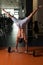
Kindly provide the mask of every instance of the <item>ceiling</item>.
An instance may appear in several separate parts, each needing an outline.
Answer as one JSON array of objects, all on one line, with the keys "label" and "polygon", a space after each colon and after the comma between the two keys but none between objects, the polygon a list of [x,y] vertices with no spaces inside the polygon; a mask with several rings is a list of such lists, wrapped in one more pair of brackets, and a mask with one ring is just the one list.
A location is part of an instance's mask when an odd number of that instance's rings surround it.
[{"label": "ceiling", "polygon": [[18,0],[0,0],[0,7],[5,8],[10,8],[19,7],[19,5],[20,1]]}]

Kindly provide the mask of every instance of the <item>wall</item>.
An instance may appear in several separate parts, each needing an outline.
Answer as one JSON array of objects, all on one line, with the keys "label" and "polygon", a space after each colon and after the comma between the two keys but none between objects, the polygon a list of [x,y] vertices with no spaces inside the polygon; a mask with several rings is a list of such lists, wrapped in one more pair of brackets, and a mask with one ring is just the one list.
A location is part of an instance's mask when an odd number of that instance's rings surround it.
[{"label": "wall", "polygon": [[[33,17],[33,23],[36,19],[39,23],[39,28],[40,30],[38,31],[43,32],[43,13],[42,15],[43,11],[43,8],[41,8],[41,10],[40,8],[36,14],[35,12],[35,15]],[[33,0],[33,10],[39,6],[39,5],[43,5],[43,0]]]},{"label": "wall", "polygon": [[[40,32],[43,32],[43,8],[41,8],[38,12],[38,20],[40,24],[39,23]],[[43,0],[38,0],[38,6],[41,5],[43,5]]]},{"label": "wall", "polygon": [[[38,4],[38,0],[33,0],[33,11],[37,8]],[[36,12],[33,17],[33,21],[37,20],[37,12]]]}]

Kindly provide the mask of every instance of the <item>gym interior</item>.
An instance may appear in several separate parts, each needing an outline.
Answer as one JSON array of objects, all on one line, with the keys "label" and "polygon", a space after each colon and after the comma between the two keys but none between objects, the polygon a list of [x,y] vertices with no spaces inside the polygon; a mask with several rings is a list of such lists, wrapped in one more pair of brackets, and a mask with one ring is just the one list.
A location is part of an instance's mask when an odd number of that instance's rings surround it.
[{"label": "gym interior", "polygon": [[[43,7],[43,0],[0,0],[0,65],[39,65],[43,64],[43,8],[42,8],[35,13],[31,18],[30,21],[25,25],[24,23],[23,27],[27,36],[27,42],[28,40],[27,44],[27,48],[28,46],[27,51],[29,52],[25,53],[24,52],[24,44],[22,43],[23,44],[19,43],[18,48],[19,51],[17,52],[15,52],[16,40],[16,39],[18,28],[16,25],[14,25],[13,21],[8,17],[2,9],[4,9],[8,12],[13,16],[15,16],[18,20],[19,18],[23,19],[29,15],[30,15],[30,13],[36,9],[39,5],[42,5]],[[36,28],[38,32],[37,33],[36,35],[35,30]]]}]

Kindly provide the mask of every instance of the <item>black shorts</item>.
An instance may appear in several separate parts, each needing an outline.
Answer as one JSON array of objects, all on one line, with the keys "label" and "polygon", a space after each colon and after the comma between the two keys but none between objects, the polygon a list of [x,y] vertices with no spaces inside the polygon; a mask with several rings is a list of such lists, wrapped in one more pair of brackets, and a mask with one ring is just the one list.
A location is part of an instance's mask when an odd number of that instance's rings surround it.
[{"label": "black shorts", "polygon": [[20,43],[24,42],[24,38],[18,38],[18,42]]}]

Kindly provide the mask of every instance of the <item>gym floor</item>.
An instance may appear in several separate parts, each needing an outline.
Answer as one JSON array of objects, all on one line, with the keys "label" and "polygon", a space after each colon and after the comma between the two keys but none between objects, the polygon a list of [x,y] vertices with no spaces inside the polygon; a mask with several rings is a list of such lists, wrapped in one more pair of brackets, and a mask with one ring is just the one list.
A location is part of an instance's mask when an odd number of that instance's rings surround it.
[{"label": "gym floor", "polygon": [[18,53],[14,52],[14,48],[13,50],[12,48],[13,52],[9,53],[8,53],[7,49],[1,49],[0,52],[0,65],[43,65],[43,56],[33,57],[35,56],[25,53]]}]

